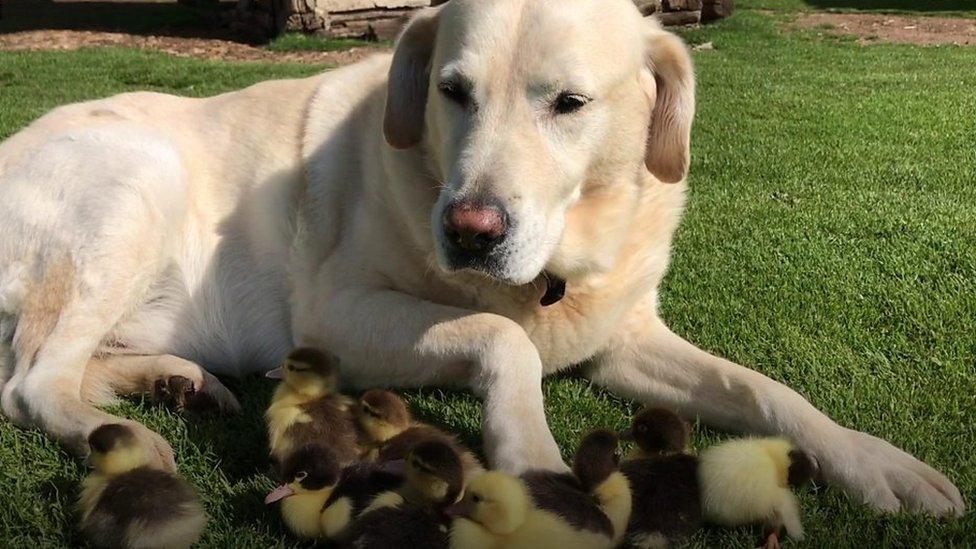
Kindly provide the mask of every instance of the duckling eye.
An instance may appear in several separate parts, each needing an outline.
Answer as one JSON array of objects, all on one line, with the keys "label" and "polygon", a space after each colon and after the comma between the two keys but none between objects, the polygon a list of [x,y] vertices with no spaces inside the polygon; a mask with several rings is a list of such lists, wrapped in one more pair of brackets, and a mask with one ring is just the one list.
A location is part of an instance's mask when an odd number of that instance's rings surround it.
[{"label": "duckling eye", "polygon": [[478,504],[476,503],[480,503],[482,500],[482,499],[479,495],[473,495],[472,498],[472,502]]},{"label": "duckling eye", "polygon": [[308,474],[306,471],[300,471],[295,474],[295,480],[300,482],[307,478]]}]

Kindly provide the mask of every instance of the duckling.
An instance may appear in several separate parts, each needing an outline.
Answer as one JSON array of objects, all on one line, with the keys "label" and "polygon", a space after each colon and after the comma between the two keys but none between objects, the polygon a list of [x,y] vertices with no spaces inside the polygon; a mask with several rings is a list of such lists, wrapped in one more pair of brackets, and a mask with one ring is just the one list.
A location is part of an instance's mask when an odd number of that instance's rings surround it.
[{"label": "duckling", "polygon": [[344,468],[335,487],[326,501],[322,510],[321,523],[324,538],[332,540],[342,540],[354,518],[361,514],[366,507],[378,496],[401,487],[404,481],[403,461],[382,463],[358,462]]},{"label": "duckling", "polygon": [[626,543],[628,547],[651,548],[663,548],[691,534],[700,525],[702,513],[698,480],[698,458],[687,451],[689,442],[690,428],[686,422],[668,409],[650,408],[642,411],[636,416],[630,428],[622,437],[635,441],[637,446],[636,457],[622,462],[620,469],[630,482],[633,496],[633,511],[626,529]]},{"label": "duckling", "polygon": [[[602,432],[584,443],[574,466],[575,474],[532,471],[517,478],[495,470],[478,475],[469,483],[462,500],[446,510],[453,518],[450,535],[451,549],[554,548],[609,548],[615,545],[614,522],[619,523],[621,532],[629,516],[630,498],[629,489],[613,473],[616,467],[614,458],[606,459],[600,452],[601,447],[606,447],[611,439],[616,443],[616,436],[611,433],[608,439]],[[613,521],[603,512],[603,508],[616,515]],[[594,490],[593,494],[587,493],[588,488]],[[576,475],[580,475],[586,480],[582,481]]]},{"label": "duckling", "polygon": [[603,429],[591,431],[581,442],[580,447],[575,455],[572,470],[585,492],[594,497],[599,508],[612,524],[614,546],[622,539],[632,512],[632,489],[629,481],[620,469],[619,438],[616,433]]},{"label": "duckling", "polygon": [[725,526],[736,526],[761,522],[765,527],[765,548],[772,549],[779,548],[780,529],[785,527],[786,534],[800,541],[803,537],[799,503],[789,487],[801,485],[809,480],[812,472],[812,465],[807,455],[782,438],[748,438],[729,441],[710,447],[701,454],[698,476],[702,494],[702,506],[706,520]]},{"label": "duckling", "polygon": [[464,479],[462,462],[459,454],[449,445],[439,441],[427,441],[417,445],[410,453],[405,462],[406,478],[402,486],[397,490],[380,495],[355,522],[351,530],[349,546],[359,549],[388,549],[396,547],[448,548],[449,542],[446,508],[458,500],[463,490]]},{"label": "duckling", "polygon": [[365,438],[365,445],[373,448],[366,453],[366,458],[381,461],[403,460],[419,443],[433,440],[447,445],[457,452],[461,459],[466,479],[483,472],[484,468],[479,459],[453,436],[433,426],[414,421],[405,400],[390,391],[374,389],[363,394],[355,411],[358,424]]},{"label": "duckling", "polygon": [[130,428],[120,424],[106,424],[92,431],[88,438],[94,472],[84,480],[78,504],[81,517],[80,529],[87,540],[96,547],[182,548],[192,546],[202,535],[207,519],[198,496],[192,488],[173,474],[149,467],[145,451]]},{"label": "duckling", "polygon": [[268,428],[270,452],[275,461],[280,465],[290,452],[309,444],[321,444],[329,447],[341,467],[356,460],[360,452],[358,445],[355,424],[351,411],[351,400],[338,393],[338,358],[326,352],[306,347],[296,349],[289,354],[281,367],[268,373],[268,377],[284,379],[279,385],[265,414]]},{"label": "duckling", "polygon": [[320,520],[322,510],[332,491],[339,479],[340,469],[334,453],[328,448],[322,445],[308,445],[289,454],[281,464],[281,475],[284,482],[267,495],[264,503],[271,504],[281,500],[281,515],[288,528],[299,537],[308,538],[319,538],[323,536]]}]

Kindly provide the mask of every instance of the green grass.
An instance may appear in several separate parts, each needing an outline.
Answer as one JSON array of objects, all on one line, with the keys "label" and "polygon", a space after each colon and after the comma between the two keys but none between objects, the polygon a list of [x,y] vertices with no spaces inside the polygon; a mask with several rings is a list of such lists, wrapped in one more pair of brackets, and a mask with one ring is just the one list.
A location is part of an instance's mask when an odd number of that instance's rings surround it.
[{"label": "green grass", "polygon": [[281,52],[304,51],[338,51],[352,48],[369,47],[387,47],[393,44],[388,41],[366,41],[362,40],[333,38],[295,33],[289,33],[274,39],[266,46],[268,50]]},{"label": "green grass", "polygon": [[[969,502],[976,500],[976,241],[976,95],[975,48],[878,45],[869,47],[782,30],[771,17],[743,9],[728,21],[685,33],[691,42],[712,41],[716,49],[695,54],[699,84],[699,113],[695,127],[689,208],[676,240],[673,267],[662,291],[662,312],[675,330],[702,346],[788,383],[841,423],[885,437],[949,474]],[[212,519],[204,541],[209,546],[301,546],[260,501],[270,485],[260,417],[272,388],[263,378],[230,382],[245,407],[241,415],[202,419],[176,417],[147,403],[126,404],[118,412],[149,424],[175,445],[182,474],[202,492]],[[126,90],[147,88],[190,95],[207,95],[269,78],[315,73],[317,67],[280,64],[218,64],[122,50],[0,54],[0,136],[6,136],[57,104]],[[85,468],[38,433],[19,430],[0,419],[0,528],[0,546],[57,546],[77,543],[70,506]],[[974,515],[947,522],[908,516],[881,516],[843,496],[837,489],[817,485],[802,492],[809,547],[964,547],[976,544]],[[570,375],[548,380],[545,386],[551,427],[568,456],[583,431],[594,426],[623,427],[634,407]],[[470,395],[429,390],[410,394],[417,412],[477,442],[480,411]],[[757,529],[706,529],[690,542],[693,547],[748,546],[758,537]],[[700,447],[725,435],[700,428],[694,444]]]},{"label": "green grass", "polygon": [[817,10],[844,12],[866,12],[959,17],[976,18],[976,2],[972,0],[741,0],[735,3],[738,9],[759,9],[786,12]]}]

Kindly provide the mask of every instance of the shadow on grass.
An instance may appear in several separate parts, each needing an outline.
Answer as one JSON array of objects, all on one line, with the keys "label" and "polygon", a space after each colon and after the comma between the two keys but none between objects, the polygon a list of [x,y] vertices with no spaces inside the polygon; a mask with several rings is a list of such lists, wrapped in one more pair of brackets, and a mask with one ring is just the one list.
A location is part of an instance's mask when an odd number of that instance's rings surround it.
[{"label": "shadow on grass", "polygon": [[66,30],[116,32],[129,34],[194,38],[216,38],[228,40],[245,41],[242,37],[216,23],[215,10],[233,9],[235,2],[228,0],[216,1],[213,7],[196,9],[180,5],[173,1],[136,2],[124,1],[72,1],[36,0],[4,0],[0,14],[0,33],[6,33],[35,30]]}]

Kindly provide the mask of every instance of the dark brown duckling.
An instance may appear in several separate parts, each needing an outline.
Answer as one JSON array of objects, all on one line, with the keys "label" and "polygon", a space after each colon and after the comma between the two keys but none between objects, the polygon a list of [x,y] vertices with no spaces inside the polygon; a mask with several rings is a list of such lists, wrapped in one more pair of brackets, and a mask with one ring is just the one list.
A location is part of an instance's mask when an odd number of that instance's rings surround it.
[{"label": "dark brown duckling", "polygon": [[348,466],[343,469],[338,482],[326,502],[322,511],[321,522],[324,538],[337,541],[344,540],[353,520],[361,514],[378,495],[395,490],[403,485],[405,479],[404,462],[387,462],[383,463],[359,462]]},{"label": "dark brown duckling", "polygon": [[475,455],[452,435],[432,426],[414,420],[405,400],[394,393],[384,390],[370,390],[362,395],[355,411],[357,422],[365,439],[365,445],[374,449],[366,458],[383,462],[404,460],[416,446],[423,442],[436,441],[449,446],[460,456],[464,468],[465,480],[484,471],[484,467]]},{"label": "dark brown duckling", "polygon": [[171,473],[149,467],[145,450],[129,427],[119,424],[107,424],[96,429],[89,435],[90,459],[95,471],[84,482],[78,504],[81,517],[80,529],[84,537],[95,547],[186,548],[200,539],[206,523],[206,517],[198,495],[189,485]]},{"label": "dark brown duckling", "polygon": [[636,457],[623,462],[620,468],[630,481],[633,497],[632,511],[624,542],[626,547],[655,548],[666,547],[691,535],[702,523],[701,495],[698,480],[698,458],[688,452],[690,426],[672,411],[661,408],[647,408],[636,416],[630,429],[624,434],[624,438],[634,440],[637,446]]},{"label": "dark brown duckling", "polygon": [[450,445],[437,441],[427,441],[419,444],[410,452],[405,462],[406,478],[400,489],[380,495],[354,523],[348,541],[348,546],[359,549],[424,548],[447,548],[449,543],[449,518],[444,511],[461,497],[464,486],[463,467],[460,456]]},{"label": "dark brown duckling", "polygon": [[360,452],[354,418],[351,410],[352,400],[338,393],[339,377],[338,358],[329,353],[308,347],[295,349],[285,360],[281,367],[268,373],[269,378],[279,376],[283,381],[279,385],[266,412],[270,452],[275,461],[280,465],[289,453],[305,446],[321,444],[329,447],[340,466],[348,465],[357,459]]}]

